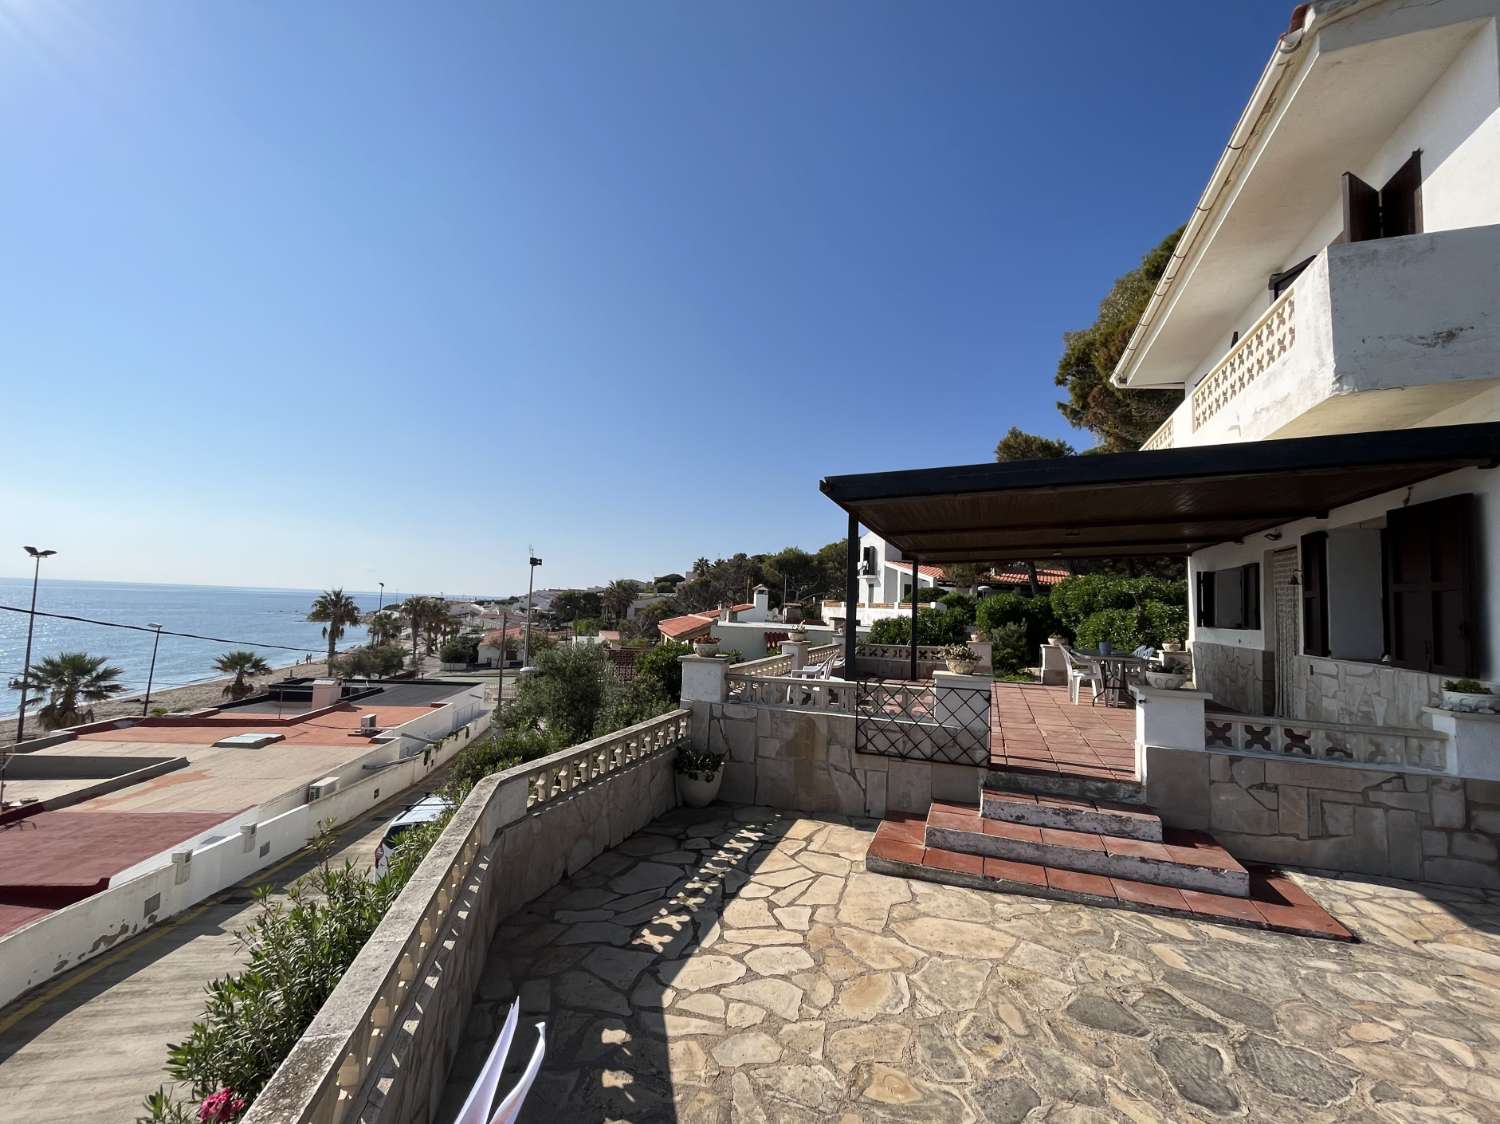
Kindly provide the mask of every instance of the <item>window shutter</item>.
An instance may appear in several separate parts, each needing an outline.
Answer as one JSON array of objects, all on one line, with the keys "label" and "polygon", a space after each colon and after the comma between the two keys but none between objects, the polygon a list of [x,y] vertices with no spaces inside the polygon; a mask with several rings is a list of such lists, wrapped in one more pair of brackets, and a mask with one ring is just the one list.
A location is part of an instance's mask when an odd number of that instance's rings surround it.
[{"label": "window shutter", "polygon": [[1380,237],[1395,237],[1418,233],[1422,231],[1420,150],[1418,150],[1394,173],[1380,191]]},{"label": "window shutter", "polygon": [[1303,645],[1305,654],[1323,656],[1329,655],[1328,633],[1327,580],[1327,533],[1319,531],[1303,535],[1301,541],[1303,629]]},{"label": "window shutter", "polygon": [[1243,614],[1244,628],[1253,630],[1261,628],[1261,593],[1260,582],[1261,568],[1259,563],[1251,563],[1244,566],[1243,586],[1242,593],[1244,600]]},{"label": "window shutter", "polygon": [[1380,238],[1380,196],[1378,191],[1351,173],[1347,172],[1342,175],[1342,188],[1341,193],[1344,224],[1342,240],[1350,243]]},{"label": "window shutter", "polygon": [[1387,517],[1388,625],[1392,662],[1399,666],[1445,675],[1466,676],[1476,674],[1476,634],[1472,622],[1479,612],[1475,599],[1474,532],[1474,497],[1467,494],[1391,511]]},{"label": "window shutter", "polygon": [[1197,596],[1196,600],[1197,622],[1198,627],[1215,627],[1214,610],[1215,592],[1214,571],[1199,571],[1197,575]]}]

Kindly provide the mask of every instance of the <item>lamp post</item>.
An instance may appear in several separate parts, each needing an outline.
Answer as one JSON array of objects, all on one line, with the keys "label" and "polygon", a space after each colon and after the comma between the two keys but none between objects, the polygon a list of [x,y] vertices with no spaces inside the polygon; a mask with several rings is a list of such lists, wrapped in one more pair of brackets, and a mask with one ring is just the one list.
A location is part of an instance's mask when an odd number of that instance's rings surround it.
[{"label": "lamp post", "polygon": [[29,667],[32,645],[40,561],[57,553],[55,550],[36,548],[32,546],[24,546],[25,551],[34,559],[34,574],[30,613],[28,617],[28,627],[23,672],[21,680],[21,699],[17,725],[16,744],[24,741],[24,734],[29,676]]},{"label": "lamp post", "polygon": [[385,582],[378,582],[379,590],[379,595],[377,613],[383,609],[383,593],[385,586]]},{"label": "lamp post", "polygon": [[148,683],[143,702],[142,717],[148,716],[149,710],[149,705],[154,678],[154,669],[162,626],[160,623],[151,622],[147,625],[155,631],[154,635],[152,655],[148,675]]},{"label": "lamp post", "polygon": [[529,650],[532,620],[532,598],[535,568],[543,564],[541,558],[529,554],[528,589],[526,608],[525,635],[523,653],[523,672],[530,670]]}]

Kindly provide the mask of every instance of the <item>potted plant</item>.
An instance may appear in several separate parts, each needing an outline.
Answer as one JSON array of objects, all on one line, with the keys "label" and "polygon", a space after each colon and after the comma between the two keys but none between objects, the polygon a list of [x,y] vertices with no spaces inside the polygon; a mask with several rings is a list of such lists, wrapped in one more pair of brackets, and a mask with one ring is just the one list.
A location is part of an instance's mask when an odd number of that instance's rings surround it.
[{"label": "potted plant", "polygon": [[1162,646],[1163,651],[1170,652],[1181,652],[1183,649],[1183,640],[1179,637],[1164,639]]},{"label": "potted plant", "polygon": [[674,770],[678,777],[680,794],[684,803],[694,808],[708,806],[717,796],[722,782],[724,755],[707,750],[701,751],[688,747],[678,749],[674,764]]},{"label": "potted plant", "polygon": [[808,634],[804,624],[798,620],[789,631],[788,638],[790,641],[801,642],[806,642]]},{"label": "potted plant", "polygon": [[1048,636],[1047,640],[1048,644],[1054,647],[1063,647],[1067,642],[1066,637],[1058,633],[1053,633]]},{"label": "potted plant", "polygon": [[1480,681],[1472,678],[1443,681],[1441,708],[1446,710],[1470,713],[1491,713],[1500,712],[1500,697],[1493,694],[1490,688]]},{"label": "potted plant", "polygon": [[711,636],[707,636],[693,640],[694,655],[701,657],[712,657],[718,653],[719,640]]},{"label": "potted plant", "polygon": [[949,671],[956,674],[971,674],[977,663],[977,654],[966,644],[951,644],[942,648],[941,655]]},{"label": "potted plant", "polygon": [[1163,690],[1175,690],[1183,687],[1189,677],[1185,671],[1175,666],[1157,662],[1148,663],[1145,673],[1146,684],[1153,688]]}]

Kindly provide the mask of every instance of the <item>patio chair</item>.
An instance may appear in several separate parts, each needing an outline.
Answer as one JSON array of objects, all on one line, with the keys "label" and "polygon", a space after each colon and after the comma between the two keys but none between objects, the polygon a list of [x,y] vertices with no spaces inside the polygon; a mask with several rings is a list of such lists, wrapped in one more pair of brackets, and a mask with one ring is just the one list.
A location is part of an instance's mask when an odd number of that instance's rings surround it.
[{"label": "patio chair", "polygon": [[514,1040],[519,1016],[520,1004],[518,999],[513,1002],[495,1043],[455,1120],[455,1124],[511,1124],[516,1118],[535,1079],[545,1053],[545,1023],[537,1023],[538,1041],[523,1073],[517,1083],[491,1113],[491,1107],[498,1089],[509,1049]]},{"label": "patio chair", "polygon": [[1079,704],[1082,683],[1090,684],[1091,694],[1091,702],[1097,702],[1105,681],[1102,666],[1097,659],[1090,659],[1085,655],[1065,646],[1063,650],[1068,672],[1068,685],[1070,700],[1075,705]]}]

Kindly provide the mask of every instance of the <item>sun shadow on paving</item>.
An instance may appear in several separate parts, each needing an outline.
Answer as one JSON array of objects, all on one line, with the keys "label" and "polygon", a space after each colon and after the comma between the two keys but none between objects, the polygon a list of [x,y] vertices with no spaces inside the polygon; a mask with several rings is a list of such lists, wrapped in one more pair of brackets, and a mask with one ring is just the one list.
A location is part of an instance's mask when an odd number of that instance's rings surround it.
[{"label": "sun shadow on paving", "polygon": [[[702,1084],[722,1067],[774,1061],[811,1030],[798,1021],[806,998],[819,1008],[832,999],[833,986],[804,947],[816,908],[837,905],[875,825],[756,808],[715,806],[705,810],[676,808],[498,925],[438,1119],[451,1119],[476,1076],[512,998],[521,997],[522,1027],[502,1087],[510,1087],[535,1040],[529,1024],[547,1021],[547,1057],[522,1120],[593,1119],[718,1119],[724,1098]],[[825,850],[806,850],[813,836],[821,836]]]}]

